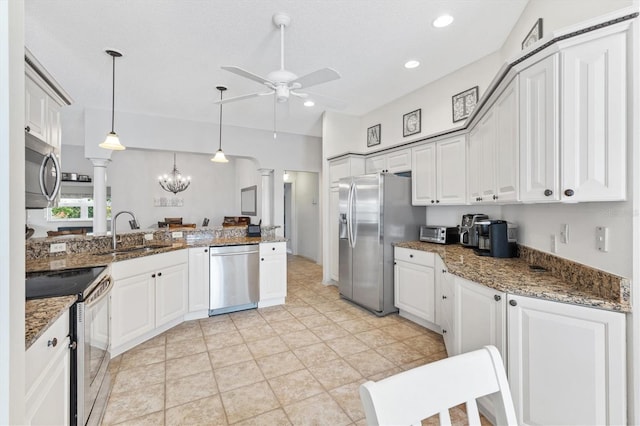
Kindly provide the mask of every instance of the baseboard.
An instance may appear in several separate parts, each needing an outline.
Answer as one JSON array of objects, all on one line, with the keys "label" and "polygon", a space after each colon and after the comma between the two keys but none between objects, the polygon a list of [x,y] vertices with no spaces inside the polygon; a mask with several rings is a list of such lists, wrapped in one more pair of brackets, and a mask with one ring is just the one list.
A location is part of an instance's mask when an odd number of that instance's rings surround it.
[{"label": "baseboard", "polygon": [[439,334],[442,334],[442,328],[438,325],[429,321],[423,319],[415,315],[402,310],[400,310],[398,315],[426,328]]}]

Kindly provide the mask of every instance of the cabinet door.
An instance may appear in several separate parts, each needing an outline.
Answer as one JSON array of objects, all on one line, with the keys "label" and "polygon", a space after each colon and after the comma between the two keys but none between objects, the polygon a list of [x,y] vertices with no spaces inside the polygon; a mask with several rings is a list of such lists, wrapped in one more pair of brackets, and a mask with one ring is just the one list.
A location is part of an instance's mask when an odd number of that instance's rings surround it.
[{"label": "cabinet door", "polygon": [[43,141],[48,143],[47,126],[47,102],[48,96],[43,88],[26,75],[25,82],[25,127],[31,135]]},{"label": "cabinet door", "polygon": [[371,173],[375,173],[384,171],[387,167],[387,159],[385,155],[380,155],[373,157],[367,158],[365,162],[365,171],[367,174]]},{"label": "cabinet door", "polygon": [[391,173],[406,172],[412,170],[411,157],[411,149],[404,149],[406,150],[395,151],[390,153],[386,155],[386,170]]},{"label": "cabinet door", "polygon": [[480,163],[478,176],[479,180],[480,201],[484,203],[495,203],[495,197],[496,179],[495,181],[496,155],[495,143],[496,135],[496,109],[493,105],[481,119],[478,125],[480,129],[481,150],[477,159]]},{"label": "cabinet door", "polygon": [[495,183],[496,187],[495,192],[497,202],[505,202],[517,200],[518,194],[518,183],[519,177],[518,173],[519,151],[518,146],[519,142],[518,111],[518,77],[516,77],[507,87],[497,100],[494,106],[496,111],[495,166]]},{"label": "cabinet door", "polygon": [[524,425],[559,424],[604,425],[626,424],[625,314],[530,298],[510,295],[508,308],[509,334],[509,380],[519,424]]},{"label": "cabinet door", "polygon": [[519,75],[520,155],[520,199],[524,202],[556,201],[560,199],[559,190],[559,140],[558,101],[559,97],[558,82],[558,60],[557,55],[553,55],[523,70]]},{"label": "cabinet door", "polygon": [[339,281],[339,190],[337,188],[331,190],[330,194],[329,217],[329,246],[330,252],[329,256],[330,262],[330,275],[331,279],[337,282]]},{"label": "cabinet door", "polygon": [[486,345],[493,345],[497,347],[506,363],[507,359],[505,355],[506,343],[506,298],[504,293],[489,288],[458,277],[455,277],[455,325],[456,347],[459,354],[479,349]]},{"label": "cabinet door", "polygon": [[163,269],[156,273],[155,292],[156,305],[155,314],[155,326],[158,327],[172,320],[183,317],[187,311],[188,305],[188,271],[186,263]]},{"label": "cabinet door", "polygon": [[592,41],[586,42],[562,51],[562,135],[562,198],[568,201],[605,201],[624,200],[626,196],[626,172],[627,112],[626,108],[627,86],[626,33],[617,33]]},{"label": "cabinet door", "polygon": [[465,136],[460,136],[447,140],[440,141],[436,145],[437,174],[436,183],[436,203],[441,204],[466,204],[466,140]]},{"label": "cabinet door", "polygon": [[412,205],[430,205],[436,202],[436,148],[434,143],[421,146],[412,149]]},{"label": "cabinet door", "polygon": [[287,289],[287,266],[285,254],[265,255],[261,254],[260,263],[260,301],[262,302],[271,299],[280,299],[286,297]]},{"label": "cabinet door", "polygon": [[209,309],[209,251],[207,247],[198,247],[189,249],[189,270],[188,279],[189,283],[188,287],[189,291],[189,312],[192,312]]},{"label": "cabinet door", "polygon": [[47,142],[54,147],[61,150],[61,107],[56,103],[53,100],[49,99],[47,103]]},{"label": "cabinet door", "polygon": [[478,123],[469,133],[469,139],[467,160],[468,166],[467,170],[468,188],[468,203],[475,204],[479,203],[481,194],[480,189],[480,158],[482,147],[482,131],[481,127]]},{"label": "cabinet door", "polygon": [[396,261],[394,270],[395,274],[394,278],[395,306],[401,310],[407,312],[427,321],[435,322],[435,284],[434,269],[430,267],[425,266],[402,261]]},{"label": "cabinet door", "polygon": [[27,394],[25,400],[25,425],[70,425],[70,379],[71,375],[70,368],[70,361],[69,338],[68,337],[58,342],[58,348],[53,348],[49,365],[37,380],[36,385]]},{"label": "cabinet door", "polygon": [[112,293],[112,347],[117,347],[155,328],[155,278],[148,272],[115,281]]},{"label": "cabinet door", "polygon": [[440,311],[439,318],[446,350],[447,350],[447,354],[451,356],[459,352],[455,347],[455,318],[454,314],[455,304],[455,287],[454,276],[449,273],[445,268],[440,271],[441,282]]}]

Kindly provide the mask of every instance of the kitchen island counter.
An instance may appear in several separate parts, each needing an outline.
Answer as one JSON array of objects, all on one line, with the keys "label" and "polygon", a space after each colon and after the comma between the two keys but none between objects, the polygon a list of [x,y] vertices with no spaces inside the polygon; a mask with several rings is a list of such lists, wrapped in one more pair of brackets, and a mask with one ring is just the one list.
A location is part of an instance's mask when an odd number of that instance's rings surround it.
[{"label": "kitchen island counter", "polygon": [[[496,258],[476,255],[472,248],[465,247],[459,244],[445,245],[416,241],[393,244],[398,247],[431,252],[441,257],[449,273],[473,281],[502,292],[620,312],[631,312],[629,280],[545,253],[540,252],[523,246],[519,246],[520,258]],[[535,271],[531,265],[544,267],[544,271]]]}]

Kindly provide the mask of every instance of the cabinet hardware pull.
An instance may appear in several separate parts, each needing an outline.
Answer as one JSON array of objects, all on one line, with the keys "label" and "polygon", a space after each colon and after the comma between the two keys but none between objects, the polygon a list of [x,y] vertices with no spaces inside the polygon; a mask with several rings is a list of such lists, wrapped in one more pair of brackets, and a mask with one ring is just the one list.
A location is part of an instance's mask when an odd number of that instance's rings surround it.
[{"label": "cabinet hardware pull", "polygon": [[509,304],[512,306],[517,306],[517,301],[512,299],[512,300],[509,301]]},{"label": "cabinet hardware pull", "polygon": [[444,274],[448,272],[447,271],[446,269],[442,269],[442,273]]},{"label": "cabinet hardware pull", "polygon": [[446,334],[447,332],[448,331],[444,329],[442,330],[443,334]]},{"label": "cabinet hardware pull", "polygon": [[413,254],[410,254],[409,257],[412,258],[414,257]]},{"label": "cabinet hardware pull", "polygon": [[151,275],[152,278],[155,278],[156,276],[155,272],[154,274]]},{"label": "cabinet hardware pull", "polygon": [[261,258],[261,261],[264,261],[264,258]]},{"label": "cabinet hardware pull", "polygon": [[494,295],[494,299],[495,301],[499,301],[501,300],[501,296],[499,295]]},{"label": "cabinet hardware pull", "polygon": [[30,132],[30,126],[26,126],[25,129],[26,132]]},{"label": "cabinet hardware pull", "polygon": [[162,276],[162,273],[160,272],[159,271],[158,276]]},{"label": "cabinet hardware pull", "polygon": [[433,203],[436,201],[432,200],[429,202]]},{"label": "cabinet hardware pull", "polygon": [[77,342],[75,341],[74,341],[69,344],[69,349],[74,350],[76,350],[77,346]]},{"label": "cabinet hardware pull", "polygon": [[436,200],[436,203],[440,203],[440,200]]},{"label": "cabinet hardware pull", "polygon": [[207,253],[208,251],[208,249],[205,249],[204,252]]},{"label": "cabinet hardware pull", "polygon": [[549,189],[547,189],[544,191],[544,195],[547,196],[551,196],[553,193],[553,191]]},{"label": "cabinet hardware pull", "polygon": [[493,200],[497,200],[498,198],[498,196],[496,195],[494,195],[492,196]]},{"label": "cabinet hardware pull", "polygon": [[54,338],[48,341],[47,346],[50,347],[54,347],[56,346],[58,342],[57,338],[54,337]]},{"label": "cabinet hardware pull", "polygon": [[443,295],[442,296],[443,301],[445,299],[447,299],[447,296]]},{"label": "cabinet hardware pull", "polygon": [[568,189],[564,191],[564,193],[565,195],[570,197],[574,195],[574,191],[572,189]]},{"label": "cabinet hardware pull", "polygon": [[276,248],[274,247],[272,247],[272,249],[274,252]]}]

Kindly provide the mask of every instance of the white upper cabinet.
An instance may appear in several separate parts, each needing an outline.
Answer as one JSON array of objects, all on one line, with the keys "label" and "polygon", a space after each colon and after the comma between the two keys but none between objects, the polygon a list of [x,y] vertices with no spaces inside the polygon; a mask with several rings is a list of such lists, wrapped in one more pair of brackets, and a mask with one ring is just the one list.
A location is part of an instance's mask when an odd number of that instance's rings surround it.
[{"label": "white upper cabinet", "polygon": [[329,162],[329,168],[330,186],[337,187],[340,179],[345,177],[361,175],[365,173],[365,162],[363,158],[359,157],[346,156]]},{"label": "white upper cabinet", "polygon": [[35,137],[46,143],[48,138],[47,119],[47,112],[48,96],[44,89],[36,82],[28,71],[25,80],[25,131]]},{"label": "white upper cabinet", "polygon": [[464,134],[432,143],[422,145],[412,149],[412,205],[443,205],[466,204],[466,138]]},{"label": "white upper cabinet", "polygon": [[618,32],[604,37],[567,48],[561,51],[562,87],[561,105],[562,123],[561,130],[562,146],[562,197],[568,201],[607,201],[624,200],[626,196],[626,168],[627,114],[626,110],[627,78],[627,45],[625,32]]},{"label": "white upper cabinet", "polygon": [[519,111],[520,119],[520,200],[524,202],[533,202],[556,201],[560,199],[559,188],[559,120],[558,59],[557,54],[549,57],[527,68],[520,73],[520,107]]},{"label": "white upper cabinet", "polygon": [[412,171],[411,156],[411,149],[404,149],[385,154],[373,156],[366,159],[365,166],[366,173],[372,173],[383,172],[394,173]]}]

